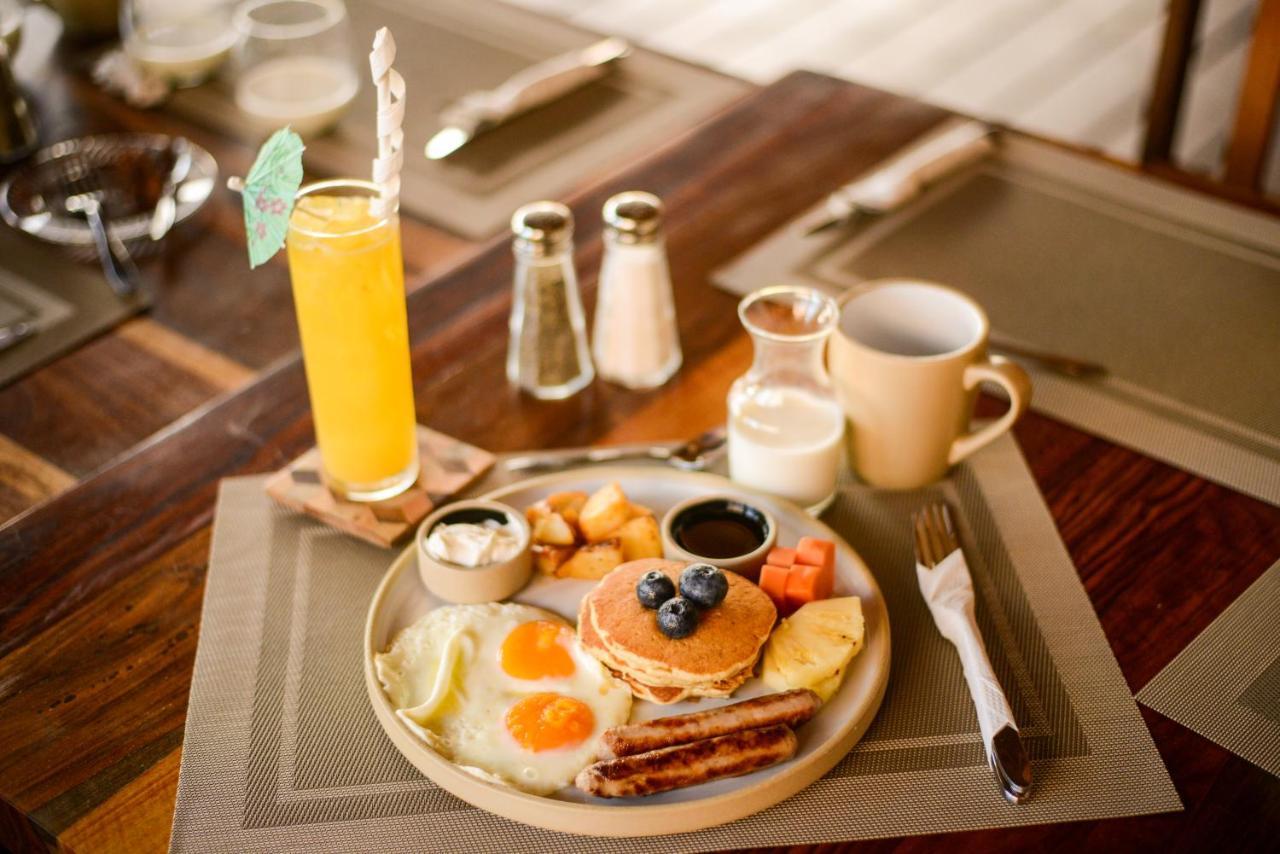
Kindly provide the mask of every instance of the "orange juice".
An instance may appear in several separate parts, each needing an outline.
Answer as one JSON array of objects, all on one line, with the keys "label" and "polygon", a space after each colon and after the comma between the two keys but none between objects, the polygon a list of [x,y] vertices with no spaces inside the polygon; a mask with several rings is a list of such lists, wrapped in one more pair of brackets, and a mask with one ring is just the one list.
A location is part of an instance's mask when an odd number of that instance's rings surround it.
[{"label": "orange juice", "polygon": [[337,492],[355,500],[378,500],[395,495],[412,485],[417,476],[416,423],[410,367],[403,270],[398,216],[377,216],[370,208],[377,189],[360,181],[331,181],[309,186],[301,192],[290,219],[287,245],[290,273],[316,433],[328,485]]}]

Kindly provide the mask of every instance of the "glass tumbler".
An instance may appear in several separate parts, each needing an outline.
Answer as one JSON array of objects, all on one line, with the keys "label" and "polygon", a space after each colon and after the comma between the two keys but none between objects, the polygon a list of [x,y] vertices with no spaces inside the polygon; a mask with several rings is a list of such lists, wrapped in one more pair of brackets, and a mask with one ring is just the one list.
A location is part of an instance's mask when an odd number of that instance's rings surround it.
[{"label": "glass tumbler", "polygon": [[375,501],[392,497],[414,484],[419,472],[399,223],[396,211],[381,215],[370,204],[378,195],[378,186],[364,181],[334,180],[311,184],[301,190],[289,223],[287,254],[313,416],[326,482],[334,492],[354,501]]},{"label": "glass tumbler", "polygon": [[125,51],[148,72],[178,87],[188,87],[200,84],[212,76],[227,57],[238,37],[231,24],[231,7],[227,0],[122,0],[119,13],[121,38]]},{"label": "glass tumbler", "polygon": [[359,79],[353,59],[349,19],[342,0],[248,0],[236,8],[233,21],[240,38],[234,53],[235,81],[235,104],[257,132],[266,133],[287,125],[304,138],[320,134],[336,124],[359,90]]}]

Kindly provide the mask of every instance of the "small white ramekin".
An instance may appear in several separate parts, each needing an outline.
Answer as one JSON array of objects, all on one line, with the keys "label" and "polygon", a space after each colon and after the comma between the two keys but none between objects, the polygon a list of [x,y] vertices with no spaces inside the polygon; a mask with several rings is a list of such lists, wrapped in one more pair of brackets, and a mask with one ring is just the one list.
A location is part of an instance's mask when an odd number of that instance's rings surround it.
[{"label": "small white ramekin", "polygon": [[[419,575],[425,586],[436,597],[455,604],[469,604],[504,600],[527,585],[532,573],[531,529],[523,514],[502,503],[484,500],[463,500],[441,507],[428,516],[418,528],[416,539]],[[427,539],[437,525],[468,522],[477,523],[485,519],[499,519],[516,530],[520,541],[520,550],[513,558],[475,568],[465,567],[435,559],[427,551]]]}]

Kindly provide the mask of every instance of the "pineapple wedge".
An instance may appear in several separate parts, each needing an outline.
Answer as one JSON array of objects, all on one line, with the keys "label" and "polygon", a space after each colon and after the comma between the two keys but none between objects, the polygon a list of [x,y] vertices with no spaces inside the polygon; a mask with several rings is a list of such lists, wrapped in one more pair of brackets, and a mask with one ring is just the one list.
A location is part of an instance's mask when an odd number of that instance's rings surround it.
[{"label": "pineapple wedge", "polygon": [[808,688],[817,692],[824,702],[834,695],[842,680],[847,665],[861,649],[864,641],[864,621],[859,597],[841,597],[810,602],[782,621],[770,637],[763,656],[762,680],[770,687],[778,691],[796,688]]}]

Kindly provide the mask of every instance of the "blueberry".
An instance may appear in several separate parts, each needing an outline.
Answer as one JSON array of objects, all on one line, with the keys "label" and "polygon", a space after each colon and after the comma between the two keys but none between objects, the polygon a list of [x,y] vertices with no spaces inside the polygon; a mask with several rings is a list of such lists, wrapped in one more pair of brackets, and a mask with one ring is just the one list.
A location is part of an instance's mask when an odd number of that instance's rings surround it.
[{"label": "blueberry", "polygon": [[641,604],[645,607],[651,609],[657,609],[665,602],[676,596],[675,584],[661,571],[654,570],[642,575],[636,586],[636,594]]},{"label": "blueberry", "polygon": [[698,621],[698,612],[696,607],[690,600],[680,597],[675,597],[663,603],[657,612],[657,625],[661,632],[669,638],[678,639],[686,637],[696,629]]},{"label": "blueberry", "polygon": [[722,570],[709,564],[699,563],[690,566],[684,570],[680,577],[679,588],[682,595],[700,607],[707,608],[714,607],[722,602],[727,594],[729,585],[726,576]]}]

